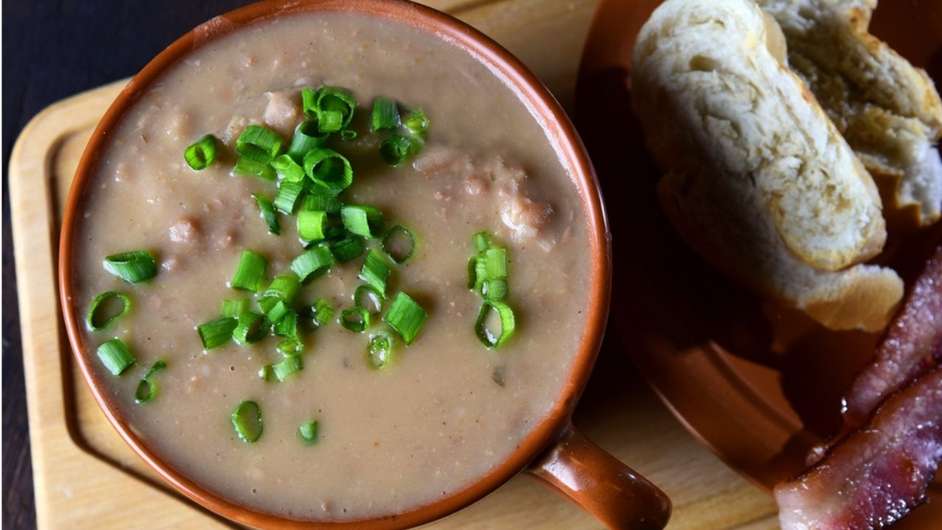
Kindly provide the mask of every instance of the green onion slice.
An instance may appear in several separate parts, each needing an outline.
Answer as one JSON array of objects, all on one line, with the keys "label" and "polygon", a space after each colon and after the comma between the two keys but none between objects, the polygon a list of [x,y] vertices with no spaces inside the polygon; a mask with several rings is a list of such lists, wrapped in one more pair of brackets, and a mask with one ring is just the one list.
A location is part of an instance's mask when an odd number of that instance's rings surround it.
[{"label": "green onion slice", "polygon": [[250,250],[244,250],[241,254],[235,273],[230,283],[231,288],[255,292],[257,292],[261,287],[267,267],[267,259],[255,252]]},{"label": "green onion slice", "polygon": [[129,283],[136,283],[146,281],[152,279],[157,273],[156,259],[149,251],[141,250],[135,250],[107,256],[103,261],[103,265],[106,271],[116,276]]},{"label": "green onion slice", "polygon": [[383,239],[383,249],[397,264],[401,264],[407,261],[414,253],[416,245],[415,237],[412,231],[401,225],[395,225],[387,231]]},{"label": "green onion slice", "polygon": [[483,282],[480,289],[481,294],[486,300],[493,301],[500,301],[507,297],[508,290],[508,285],[506,279],[488,279]]},{"label": "green onion slice", "polygon": [[316,300],[311,309],[313,323],[318,327],[325,326],[332,319],[334,312],[333,306],[325,299],[321,298]]},{"label": "green onion slice", "polygon": [[[125,315],[131,310],[132,304],[130,297],[122,292],[114,291],[107,291],[97,295],[91,302],[88,309],[85,320],[87,328],[91,331],[98,331],[106,328]],[[114,301],[120,302],[120,309],[116,307]]]},{"label": "green onion slice", "polygon": [[430,125],[430,121],[425,113],[420,109],[412,109],[402,121],[403,126],[413,135],[419,138],[425,139],[424,138]]},{"label": "green onion slice", "polygon": [[298,200],[304,189],[303,183],[284,180],[279,184],[277,193],[273,205],[281,212],[287,215],[293,214]]},{"label": "green onion slice", "polygon": [[293,182],[302,182],[305,176],[303,167],[295,161],[295,159],[289,154],[282,154],[275,158],[270,164],[275,171],[277,175],[282,181]]},{"label": "green onion slice", "polygon": [[157,360],[146,373],[139,383],[135,393],[135,399],[136,403],[141,404],[151,401],[158,395],[158,386],[155,380],[155,374],[165,369],[167,366],[166,362],[162,360]]},{"label": "green onion slice", "polygon": [[372,336],[367,348],[367,358],[369,366],[375,369],[382,369],[389,365],[392,360],[392,350],[393,342],[391,337],[385,333],[378,333]]},{"label": "green onion slice", "polygon": [[229,342],[238,323],[238,319],[234,317],[222,317],[197,326],[197,331],[200,337],[204,349],[209,350],[223,345]]},{"label": "green onion slice", "polygon": [[327,245],[321,243],[307,250],[293,260],[290,266],[291,270],[295,273],[302,282],[307,280],[310,277],[315,277],[327,271],[334,263],[333,255]]},{"label": "green onion slice", "polygon": [[339,323],[345,328],[355,333],[363,332],[371,324],[371,317],[369,311],[361,307],[355,307],[342,310],[339,320]]},{"label": "green onion slice", "polygon": [[287,154],[291,156],[294,160],[303,160],[305,154],[315,148],[323,146],[326,142],[329,134],[325,133],[321,133],[318,129],[318,124],[316,119],[310,119],[302,122],[296,128]]},{"label": "green onion slice", "polygon": [[236,151],[241,157],[267,164],[281,153],[283,145],[283,140],[276,132],[264,126],[256,124],[251,124],[246,127],[237,138],[235,147]]},{"label": "green onion slice", "polygon": [[493,247],[484,251],[484,258],[486,274],[486,279],[506,279],[508,275],[507,264],[507,254],[506,249],[499,247]]},{"label": "green onion slice", "polygon": [[479,260],[479,256],[473,256],[469,259],[468,266],[468,281],[467,283],[468,289],[474,290],[480,285],[478,281],[477,268]]},{"label": "green onion slice", "polygon": [[347,127],[353,118],[357,104],[356,100],[351,91],[343,88],[328,86],[323,86],[318,89],[315,97],[314,110],[317,116],[320,132],[337,132]]},{"label": "green onion slice", "polygon": [[479,252],[483,252],[491,247],[491,238],[489,234],[485,231],[481,231],[474,234],[472,238],[475,248]]},{"label": "green onion slice", "polygon": [[286,356],[299,355],[303,353],[304,347],[303,342],[298,337],[289,337],[279,341],[276,347],[277,351]]},{"label": "green onion slice", "polygon": [[238,404],[231,414],[231,423],[239,439],[246,443],[253,443],[259,439],[263,431],[263,422],[261,409],[255,401],[246,400]]},{"label": "green onion slice", "polygon": [[413,137],[398,134],[394,134],[381,143],[379,151],[382,158],[389,166],[399,166],[406,160],[419,152],[422,146],[422,141]]},{"label": "green onion slice", "polygon": [[367,254],[358,277],[364,281],[376,291],[384,298],[386,293],[386,286],[390,273],[390,268],[382,254],[375,250],[371,249]]},{"label": "green onion slice", "polygon": [[511,338],[515,329],[515,318],[513,310],[505,303],[497,301],[484,300],[475,324],[475,331],[480,341],[489,349],[499,348]]},{"label": "green onion slice", "polygon": [[403,292],[398,292],[384,318],[384,320],[391,328],[397,332],[406,344],[410,344],[415,340],[428,316],[427,312],[414,300],[407,294]]},{"label": "green onion slice", "polygon": [[400,125],[400,116],[397,103],[391,99],[383,96],[379,96],[373,99],[370,126],[370,132],[375,132],[386,129],[397,129]]},{"label": "green onion slice", "polygon": [[271,200],[260,194],[257,193],[252,195],[260,212],[260,216],[264,220],[268,227],[269,232],[276,235],[280,233],[280,228],[277,214]]},{"label": "green onion slice", "polygon": [[366,248],[365,240],[359,236],[351,234],[347,234],[341,239],[329,242],[330,248],[335,258],[340,262],[347,262],[357,258],[362,255]]},{"label": "green onion slice", "polygon": [[188,166],[192,169],[198,171],[206,168],[214,162],[216,158],[216,148],[217,144],[216,139],[212,134],[207,134],[186,148],[184,154],[184,158]]},{"label": "green onion slice", "polygon": [[304,115],[309,118],[316,118],[316,100],[317,92],[313,89],[309,87],[305,87],[301,89],[302,109]]},{"label": "green onion slice", "polygon": [[97,355],[102,363],[113,375],[117,376],[123,373],[137,361],[125,343],[120,338],[114,338],[101,344],[97,349]]},{"label": "green onion slice", "polygon": [[370,285],[359,285],[355,291],[353,298],[355,306],[366,310],[372,315],[379,314],[382,310],[384,296],[380,292]]},{"label": "green onion slice", "polygon": [[349,161],[342,155],[334,150],[320,147],[311,150],[304,156],[303,165],[306,174],[314,183],[316,188],[332,195],[337,195],[350,186],[353,181],[353,170]]},{"label": "green onion slice", "polygon": [[311,420],[300,423],[298,430],[298,435],[304,445],[312,445],[317,442],[318,436],[319,425],[317,420]]},{"label": "green onion slice", "polygon": [[377,237],[382,230],[383,222],[383,215],[381,211],[375,207],[363,205],[351,205],[341,208],[341,216],[344,226],[349,232],[368,238]]},{"label": "green onion slice", "polygon": [[302,370],[303,368],[303,363],[300,355],[285,355],[280,361],[272,365],[272,369],[276,379],[280,382],[282,382],[290,376]]},{"label": "green onion slice", "polygon": [[269,285],[262,293],[262,297],[274,297],[288,304],[293,302],[300,288],[300,280],[295,274],[289,273],[285,273],[274,277]]},{"label": "green onion slice", "polygon": [[306,210],[324,211],[330,214],[337,214],[340,212],[342,205],[341,201],[335,196],[318,190],[311,190],[305,195],[302,207]]},{"label": "green onion slice", "polygon": [[318,241],[322,240],[326,237],[325,233],[327,226],[327,212],[316,210],[305,210],[298,211],[296,220],[298,236],[303,240],[309,242]]},{"label": "green onion slice", "polygon": [[268,162],[261,162],[245,157],[240,157],[232,170],[234,174],[244,176],[255,176],[267,180],[272,181],[276,180],[276,175],[275,171]]},{"label": "green onion slice", "polygon": [[220,313],[223,317],[236,318],[244,312],[249,310],[250,306],[249,301],[245,299],[227,299],[222,301]]},{"label": "green onion slice", "polygon": [[277,324],[286,316],[289,310],[287,305],[284,301],[278,300],[265,311],[265,318],[267,318],[270,323]]},{"label": "green onion slice", "polygon": [[237,319],[237,325],[232,333],[232,337],[235,342],[242,346],[252,343],[257,342],[266,336],[267,332],[266,321],[264,315],[249,311],[241,313]]},{"label": "green onion slice", "polygon": [[277,336],[292,338],[298,338],[298,326],[297,328],[298,316],[294,310],[288,309],[277,322],[276,320],[273,329],[273,333]]}]

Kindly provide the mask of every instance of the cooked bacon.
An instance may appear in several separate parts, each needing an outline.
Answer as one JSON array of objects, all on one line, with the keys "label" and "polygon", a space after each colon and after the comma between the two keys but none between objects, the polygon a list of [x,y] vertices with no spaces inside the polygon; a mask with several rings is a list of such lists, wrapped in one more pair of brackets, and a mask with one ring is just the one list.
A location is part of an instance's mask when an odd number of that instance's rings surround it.
[{"label": "cooked bacon", "polygon": [[942,245],[935,252],[921,275],[916,281],[903,309],[890,326],[884,339],[876,351],[874,362],[856,378],[845,400],[845,422],[849,428],[860,427],[885,398],[942,361]]},{"label": "cooked bacon", "polygon": [[833,447],[824,459],[797,480],[777,485],[774,493],[780,509],[780,523],[783,530],[849,530],[880,529],[892,524],[925,500],[927,487],[942,460],[942,367],[937,367],[904,390],[892,396],[882,405],[866,428],[855,432]]}]

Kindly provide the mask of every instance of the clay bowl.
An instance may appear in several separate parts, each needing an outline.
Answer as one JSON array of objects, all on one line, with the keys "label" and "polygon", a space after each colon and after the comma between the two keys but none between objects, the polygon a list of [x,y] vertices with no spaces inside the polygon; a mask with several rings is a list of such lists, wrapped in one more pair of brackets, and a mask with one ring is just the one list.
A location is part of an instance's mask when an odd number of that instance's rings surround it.
[{"label": "clay bowl", "polygon": [[[512,55],[484,35],[448,15],[404,1],[366,0],[310,0],[254,4],[218,17],[189,32],[160,53],[137,74],[110,107],[92,135],[79,164],[66,206],[60,244],[59,280],[63,313],[73,351],[97,402],[123,439],[174,488],[200,505],[240,524],[269,528],[396,528],[417,525],[440,518],[476,501],[524,469],[543,479],[596,515],[609,526],[624,528],[659,528],[666,524],[671,506],[659,490],[573,430],[569,419],[596,360],[608,313],[611,266],[610,237],[598,185],[590,161],[571,122],[543,85]],[[110,134],[137,98],[169,67],[209,41],[264,20],[309,11],[353,11],[380,18],[406,23],[470,52],[515,91],[537,116],[576,184],[586,214],[592,257],[590,303],[586,316],[584,339],[575,355],[569,379],[550,413],[540,421],[506,460],[468,486],[433,503],[406,512],[353,521],[301,521],[266,513],[235,503],[198,484],[163,460],[133,431],[93,369],[94,352],[85,342],[80,331],[82,309],[73,302],[74,247],[76,243],[76,219]]]}]

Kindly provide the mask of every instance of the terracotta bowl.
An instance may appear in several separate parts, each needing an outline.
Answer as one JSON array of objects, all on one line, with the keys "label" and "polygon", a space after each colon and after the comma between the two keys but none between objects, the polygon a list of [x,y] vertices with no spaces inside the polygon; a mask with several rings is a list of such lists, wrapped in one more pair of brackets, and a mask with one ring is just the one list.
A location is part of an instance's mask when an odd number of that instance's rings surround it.
[{"label": "terracotta bowl", "polygon": [[[667,522],[671,505],[662,492],[572,429],[570,415],[587,381],[598,352],[608,314],[611,267],[610,236],[595,174],[582,144],[566,114],[537,78],[507,51],[482,34],[448,15],[404,1],[366,0],[311,0],[254,4],[218,17],[186,34],[153,59],[137,74],[112,104],[93,133],[81,159],[66,205],[60,245],[59,280],[63,313],[73,351],[97,402],[124,440],[171,485],[187,497],[210,510],[239,523],[264,528],[396,528],[421,524],[447,515],[483,497],[522,470],[530,472],[574,500],[612,528],[662,528]],[[294,520],[249,508],[222,497],[200,485],[161,459],[130,427],[93,369],[94,353],[85,348],[80,331],[82,309],[73,304],[74,246],[76,242],[76,218],[111,132],[116,128],[134,102],[162,73],[193,50],[222,35],[241,30],[260,21],[307,11],[353,11],[410,25],[468,51],[511,87],[537,116],[574,181],[586,215],[592,255],[590,301],[584,336],[565,386],[550,413],[535,426],[509,458],[471,484],[445,498],[412,510],[368,519],[342,522]]]}]

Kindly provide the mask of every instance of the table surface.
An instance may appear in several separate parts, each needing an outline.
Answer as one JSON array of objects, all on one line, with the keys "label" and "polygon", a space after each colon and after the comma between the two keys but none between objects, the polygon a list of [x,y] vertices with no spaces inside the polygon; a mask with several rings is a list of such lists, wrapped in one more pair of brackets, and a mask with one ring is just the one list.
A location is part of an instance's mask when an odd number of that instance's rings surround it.
[{"label": "table surface", "polygon": [[2,147],[3,162],[2,343],[2,427],[3,435],[2,492],[2,521],[4,529],[35,529],[35,517],[16,285],[11,237],[7,169],[13,143],[23,127],[38,112],[49,104],[78,92],[132,75],[154,55],[188,29],[213,16],[249,2],[245,0],[162,0],[158,2],[128,2],[124,0],[37,0],[28,2],[4,2],[2,47],[16,52],[3,55]]}]

